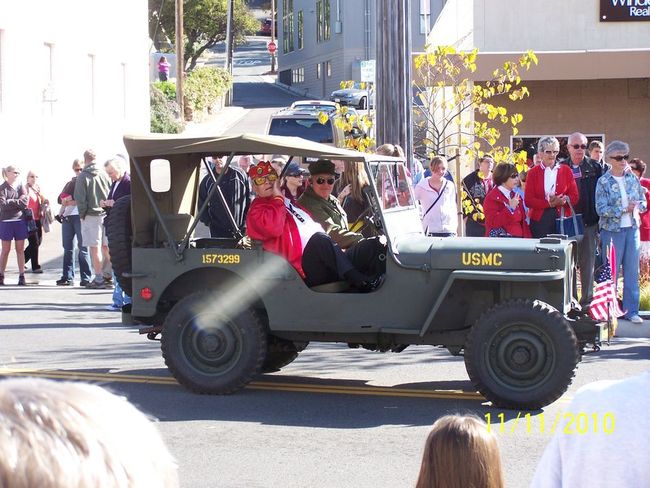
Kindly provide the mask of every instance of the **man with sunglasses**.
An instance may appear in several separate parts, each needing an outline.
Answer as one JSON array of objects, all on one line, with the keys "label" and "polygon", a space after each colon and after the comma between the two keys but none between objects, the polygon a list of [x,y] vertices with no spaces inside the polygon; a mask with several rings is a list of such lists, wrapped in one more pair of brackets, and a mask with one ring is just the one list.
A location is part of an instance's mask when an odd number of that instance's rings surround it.
[{"label": "man with sunglasses", "polygon": [[324,232],[322,227],[318,222],[314,221],[306,210],[282,195],[278,175],[271,162],[261,161],[258,165],[250,167],[248,174],[252,181],[256,197],[251,204],[246,221],[248,234],[252,239],[261,240],[265,250],[285,257],[310,287],[342,280],[346,281],[355,289],[362,292],[372,291],[382,283],[378,280],[374,280],[358,271],[338,245]]},{"label": "man with sunglasses", "polygon": [[582,214],[584,229],[583,239],[578,244],[578,265],[580,274],[581,290],[580,304],[585,311],[593,299],[593,283],[597,244],[599,237],[599,217],[596,211],[595,197],[596,191],[596,183],[605,170],[602,163],[587,157],[586,152],[588,145],[586,136],[578,131],[569,136],[567,146],[570,157],[563,161],[572,171],[579,193],[579,199],[574,207],[577,213]]},{"label": "man with sunglasses", "polygon": [[310,212],[314,220],[320,223],[328,234],[346,253],[357,269],[370,276],[380,276],[385,270],[385,245],[382,239],[374,237],[365,238],[361,233],[350,231],[347,216],[338,199],[332,195],[333,188],[337,176],[334,163],[328,160],[321,159],[309,165],[309,170],[311,175],[309,179],[310,184],[298,201],[305,208]]}]

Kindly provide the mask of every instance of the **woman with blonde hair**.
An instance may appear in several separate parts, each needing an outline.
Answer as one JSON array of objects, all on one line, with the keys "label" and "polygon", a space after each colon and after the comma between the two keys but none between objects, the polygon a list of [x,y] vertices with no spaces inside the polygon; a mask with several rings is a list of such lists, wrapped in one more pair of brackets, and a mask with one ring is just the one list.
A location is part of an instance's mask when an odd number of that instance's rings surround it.
[{"label": "woman with blonde hair", "polygon": [[438,237],[452,237],[456,235],[458,223],[457,216],[456,190],[455,185],[446,178],[448,163],[446,158],[442,156],[434,156],[430,162],[431,176],[421,179],[414,189],[415,197],[421,204],[423,229],[427,235]]},{"label": "woman with blonde hair", "polygon": [[499,448],[495,436],[489,432],[485,423],[476,416],[465,416],[449,415],[436,420],[426,441],[419,476],[415,488],[503,488],[504,482]]},{"label": "woman with blonde hair", "polygon": [[25,187],[18,182],[20,172],[17,167],[9,165],[2,170],[4,181],[0,188],[0,239],[1,243],[0,262],[0,285],[4,285],[4,276],[11,247],[11,242],[15,240],[15,248],[19,273],[18,286],[25,286],[24,267],[25,263],[24,244],[28,236],[28,230],[27,223],[23,216],[23,212],[27,207],[29,199]]},{"label": "woman with blonde hair", "polygon": [[[344,170],[337,182],[333,192],[337,197],[347,215],[348,224],[351,226],[369,212],[369,202],[364,194],[364,190],[370,183],[365,170],[364,163],[356,161],[345,161],[344,166]],[[362,232],[366,238],[369,236]]]},{"label": "woman with blonde hair", "polygon": [[32,273],[43,273],[39,260],[39,248],[42,242],[43,234],[43,227],[41,217],[45,207],[49,204],[48,200],[44,197],[38,184],[38,176],[35,171],[31,170],[27,173],[26,191],[29,199],[28,208],[32,210],[33,219],[36,226],[36,230],[28,234],[28,245],[24,252],[26,264],[31,261]]}]

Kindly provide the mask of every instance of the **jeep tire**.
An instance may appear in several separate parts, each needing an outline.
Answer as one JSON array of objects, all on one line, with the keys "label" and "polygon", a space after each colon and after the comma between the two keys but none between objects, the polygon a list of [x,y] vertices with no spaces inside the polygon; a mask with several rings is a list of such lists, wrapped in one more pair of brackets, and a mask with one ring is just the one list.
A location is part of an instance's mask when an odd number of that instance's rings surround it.
[{"label": "jeep tire", "polygon": [[251,381],[260,371],[265,358],[267,349],[266,332],[254,311],[247,308],[231,315],[218,305],[218,296],[213,292],[198,292],[185,297],[175,304],[165,319],[163,326],[161,342],[162,353],[165,363],[174,376],[182,385],[195,392],[205,394],[228,394],[238,391]]},{"label": "jeep tire", "polygon": [[308,343],[296,343],[273,337],[269,337],[266,357],[262,367],[262,373],[270,373],[279,371],[284,367],[290,364],[298,357],[299,353],[305,349]]},{"label": "jeep tire", "polygon": [[122,274],[131,272],[132,260],[132,236],[131,213],[131,197],[129,195],[116,200],[109,214],[105,220],[105,226],[112,266],[118,283],[122,289],[128,296],[132,297],[132,281],[130,277],[126,277]]},{"label": "jeep tire", "polygon": [[571,382],[579,359],[578,344],[572,328],[557,310],[540,301],[517,299],[498,304],[480,316],[468,335],[465,347],[464,359],[468,375],[478,390],[497,407],[532,410],[543,407],[558,399],[567,389]]}]

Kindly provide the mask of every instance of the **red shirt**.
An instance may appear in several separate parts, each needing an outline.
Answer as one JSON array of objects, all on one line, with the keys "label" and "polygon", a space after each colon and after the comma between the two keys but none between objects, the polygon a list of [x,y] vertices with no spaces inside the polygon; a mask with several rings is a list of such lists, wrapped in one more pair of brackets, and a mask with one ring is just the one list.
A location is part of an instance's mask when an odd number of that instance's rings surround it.
[{"label": "red shirt", "polygon": [[265,250],[285,257],[304,280],[305,274],[301,266],[302,256],[302,247],[300,235],[297,225],[285,206],[284,197],[256,197],[252,202],[246,218],[247,234],[253,239],[262,241]]},{"label": "red shirt", "polygon": [[[551,208],[549,201],[547,200],[544,185],[544,165],[540,163],[529,170],[526,181],[525,192],[525,202],[530,212],[530,220],[539,221],[543,213],[547,208]],[[575,180],[571,170],[567,165],[559,164],[554,192],[558,196],[568,196],[572,205],[575,206],[579,199],[579,194]],[[572,214],[567,203],[564,207],[565,216],[569,216]],[[559,215],[561,207],[559,205],[556,209]]]},{"label": "red shirt", "polygon": [[486,196],[483,203],[483,207],[485,218],[486,236],[488,236],[491,230],[501,227],[513,237],[517,237],[528,238],[532,237],[529,227],[526,221],[526,213],[524,208],[523,201],[520,200],[518,206],[513,210],[509,207],[509,203],[508,199],[498,187],[494,187]]},{"label": "red shirt", "polygon": [[649,190],[645,194],[646,201],[648,204],[648,210],[640,214],[640,241],[650,241],[650,179],[641,177],[640,180],[641,186]]}]

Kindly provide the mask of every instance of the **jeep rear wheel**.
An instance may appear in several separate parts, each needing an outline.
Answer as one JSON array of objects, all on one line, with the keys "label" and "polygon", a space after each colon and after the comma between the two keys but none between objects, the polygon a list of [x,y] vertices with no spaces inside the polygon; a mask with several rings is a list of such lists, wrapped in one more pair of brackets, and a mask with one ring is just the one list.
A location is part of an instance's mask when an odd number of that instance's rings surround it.
[{"label": "jeep rear wheel", "polygon": [[504,408],[537,409],[552,403],[566,391],[572,380],[579,358],[577,339],[570,325],[558,311],[539,301],[527,300],[512,300],[497,305],[483,314],[472,328],[466,341],[464,358],[468,375],[478,390],[496,406]]},{"label": "jeep rear wheel", "polygon": [[129,195],[116,200],[111,210],[109,215],[105,220],[106,234],[109,245],[109,250],[113,269],[117,280],[121,288],[128,296],[132,296],[132,280],[122,275],[131,272],[132,256],[131,196]]},{"label": "jeep rear wheel", "polygon": [[299,353],[305,349],[308,343],[301,343],[297,344],[293,342],[280,339],[276,337],[269,337],[266,357],[262,369],[262,373],[268,373],[277,372],[294,361],[298,357]]},{"label": "jeep rear wheel", "polygon": [[234,314],[228,314],[218,305],[217,294],[202,292],[190,295],[178,301],[164,320],[161,342],[162,353],[165,363],[173,375],[182,385],[195,392],[207,394],[230,394],[242,388],[260,371],[266,355],[266,333],[254,311],[250,309],[244,309]]}]

